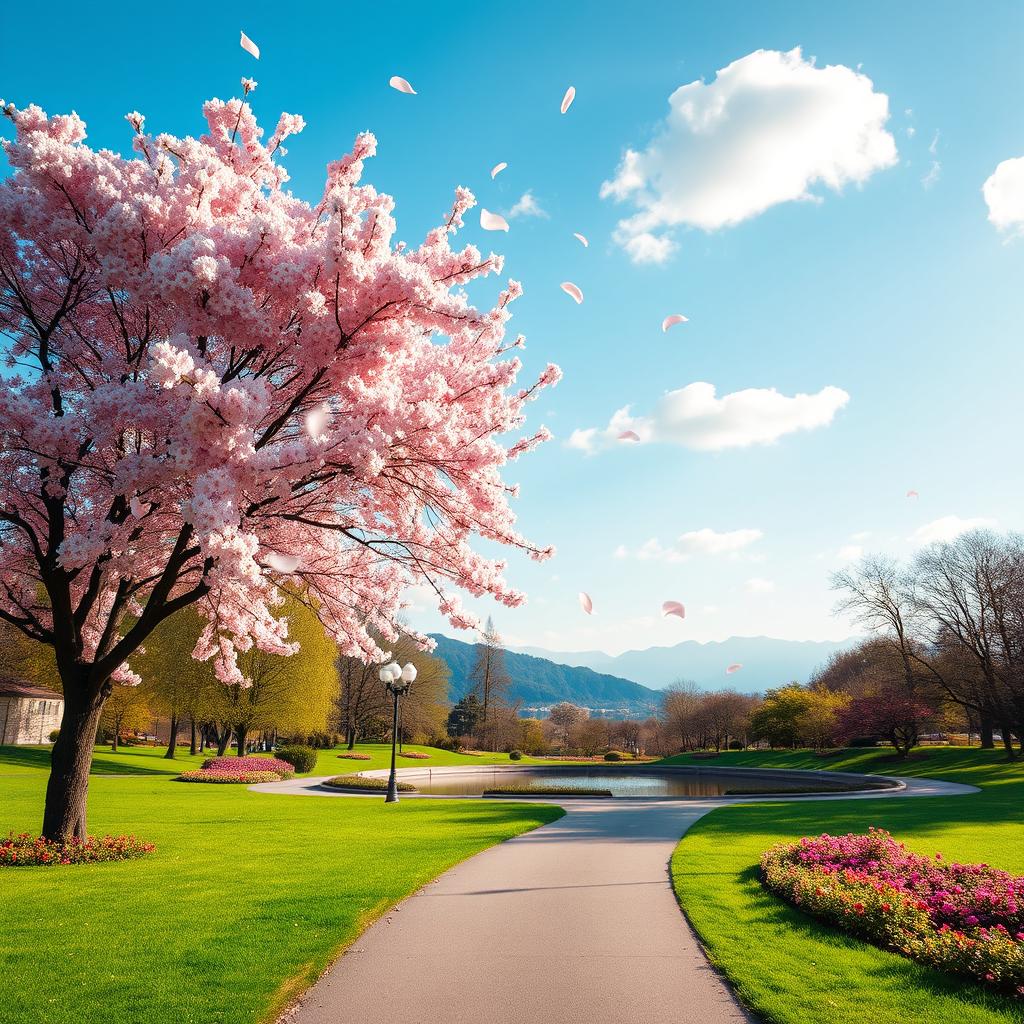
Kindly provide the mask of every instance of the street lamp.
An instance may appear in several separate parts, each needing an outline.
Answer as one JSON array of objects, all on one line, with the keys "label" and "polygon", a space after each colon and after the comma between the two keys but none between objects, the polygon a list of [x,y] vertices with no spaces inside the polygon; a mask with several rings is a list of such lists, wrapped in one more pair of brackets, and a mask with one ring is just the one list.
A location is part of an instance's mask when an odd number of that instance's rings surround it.
[{"label": "street lamp", "polygon": [[408,662],[403,668],[393,662],[382,667],[379,672],[379,678],[385,685],[387,691],[393,695],[393,719],[391,765],[387,794],[384,802],[398,802],[396,770],[396,749],[399,715],[399,698],[409,692],[417,674],[415,666]]}]

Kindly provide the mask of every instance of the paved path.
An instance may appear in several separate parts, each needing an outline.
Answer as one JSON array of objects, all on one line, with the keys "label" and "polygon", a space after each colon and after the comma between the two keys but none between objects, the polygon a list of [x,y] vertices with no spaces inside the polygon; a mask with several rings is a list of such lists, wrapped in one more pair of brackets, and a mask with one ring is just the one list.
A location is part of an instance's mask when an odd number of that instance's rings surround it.
[{"label": "paved path", "polygon": [[[489,849],[453,868],[373,925],[285,1018],[291,1024],[618,1024],[629,1021],[659,1024],[719,1024],[751,1020],[707,961],[675,900],[668,874],[668,862],[681,835],[710,809],[743,799],[706,800],[570,800],[562,819]],[[869,794],[874,799],[976,792],[972,787],[906,778],[907,789],[893,794]],[[260,790],[338,796],[317,788],[319,779],[306,779],[253,787]]]}]

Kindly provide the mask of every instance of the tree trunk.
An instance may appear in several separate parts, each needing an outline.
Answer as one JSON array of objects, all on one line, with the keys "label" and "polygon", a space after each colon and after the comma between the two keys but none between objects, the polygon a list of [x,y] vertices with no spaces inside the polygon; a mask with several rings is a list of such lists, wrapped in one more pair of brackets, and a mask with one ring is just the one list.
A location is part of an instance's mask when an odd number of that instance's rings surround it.
[{"label": "tree trunk", "polygon": [[225,756],[231,737],[231,730],[226,725],[220,734],[215,737],[217,742],[218,757]]},{"label": "tree trunk", "polygon": [[197,729],[194,717],[190,718],[190,755],[195,756],[197,753]]},{"label": "tree trunk", "polygon": [[352,751],[356,745],[357,735],[355,728],[353,726],[349,726],[347,730],[347,750]]},{"label": "tree trunk", "polygon": [[99,692],[91,694],[84,692],[86,684],[70,685],[65,681],[65,710],[59,734],[51,752],[51,770],[47,785],[42,830],[43,837],[56,842],[65,842],[72,838],[85,839],[87,835],[87,799],[90,769],[100,716],[105,698]]},{"label": "tree trunk", "polygon": [[992,720],[989,717],[982,715],[979,722],[979,730],[981,742],[981,749],[994,749],[994,732]]},{"label": "tree trunk", "polygon": [[1016,759],[1017,755],[1014,749],[1013,740],[1010,728],[1004,723],[1001,728],[1002,739],[1006,753],[1007,760],[1012,761]]},{"label": "tree trunk", "polygon": [[179,721],[176,715],[172,715],[170,722],[170,731],[168,748],[164,756],[167,759],[174,759],[176,755],[176,750],[179,728]]},{"label": "tree trunk", "polygon": [[246,739],[248,731],[245,726],[240,725],[236,726],[237,750],[237,756],[241,757],[245,756]]}]

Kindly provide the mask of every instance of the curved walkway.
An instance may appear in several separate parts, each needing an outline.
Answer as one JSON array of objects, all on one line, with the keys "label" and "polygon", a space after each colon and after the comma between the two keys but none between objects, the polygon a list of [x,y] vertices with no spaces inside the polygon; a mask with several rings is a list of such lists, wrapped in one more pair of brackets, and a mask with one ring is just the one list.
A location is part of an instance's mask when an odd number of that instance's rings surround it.
[{"label": "curved walkway", "polygon": [[[480,853],[445,873],[370,927],[284,1018],[290,1024],[482,1024],[617,1024],[638,1019],[648,1024],[721,1024],[751,1020],[707,960],[675,900],[667,870],[677,842],[693,823],[715,807],[751,801],[750,797],[694,800],[568,800],[563,818]],[[973,786],[905,778],[903,791],[816,799],[892,799],[978,792]],[[321,788],[319,778],[253,786],[256,791],[329,796],[347,795]]]}]

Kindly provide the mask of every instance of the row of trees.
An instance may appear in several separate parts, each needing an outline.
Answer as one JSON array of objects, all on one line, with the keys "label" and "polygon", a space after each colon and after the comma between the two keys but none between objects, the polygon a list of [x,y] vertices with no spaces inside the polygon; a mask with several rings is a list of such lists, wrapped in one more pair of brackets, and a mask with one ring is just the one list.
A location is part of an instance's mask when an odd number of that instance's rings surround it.
[{"label": "row of trees", "polygon": [[1013,534],[1001,535],[988,530],[974,530],[950,542],[933,544],[917,553],[908,563],[881,557],[870,558],[833,578],[842,596],[840,608],[849,613],[869,631],[870,638],[853,651],[832,660],[820,682],[832,688],[852,692],[851,714],[882,732],[904,748],[915,740],[924,725],[937,716],[954,715],[978,730],[984,747],[992,747],[998,734],[1009,758],[1018,757],[1024,744],[1024,538]]}]

